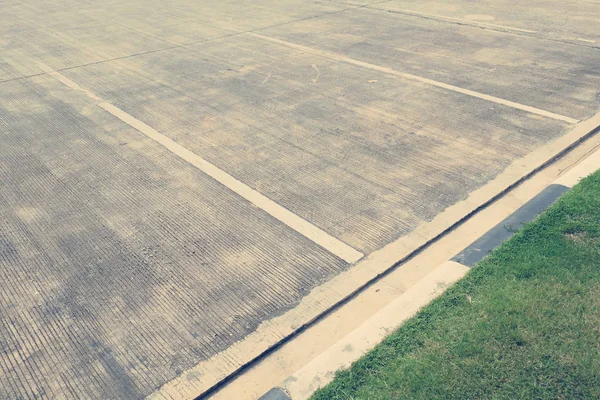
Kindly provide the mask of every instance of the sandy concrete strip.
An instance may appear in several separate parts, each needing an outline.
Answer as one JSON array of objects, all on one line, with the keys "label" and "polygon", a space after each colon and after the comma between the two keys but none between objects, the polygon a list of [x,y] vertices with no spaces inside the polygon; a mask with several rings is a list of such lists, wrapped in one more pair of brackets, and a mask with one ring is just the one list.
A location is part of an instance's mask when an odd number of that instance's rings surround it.
[{"label": "sandy concrete strip", "polygon": [[259,357],[277,344],[318,320],[320,316],[337,305],[344,302],[400,262],[435,240],[480,209],[490,204],[531,175],[551,163],[574,146],[592,134],[590,128],[594,124],[587,121],[577,125],[573,130],[513,163],[497,177],[481,188],[472,192],[467,199],[449,207],[429,222],[423,223],[410,233],[370,254],[350,269],[341,273],[324,284],[312,290],[295,308],[280,316],[265,322],[243,340],[236,343],[226,350],[184,372],[177,378],[167,383],[149,397],[153,399],[185,399],[203,394],[228,377],[234,375],[240,367],[236,365],[234,369],[227,372],[228,367],[236,364],[237,360],[255,358]]},{"label": "sandy concrete strip", "polygon": [[294,400],[307,399],[314,391],[330,382],[333,378],[337,370],[348,368],[351,364],[374,347],[402,323],[413,316],[424,306],[444,292],[447,288],[465,275],[470,270],[466,266],[452,261],[447,261],[405,292],[394,301],[382,309],[337,343],[287,379],[280,385],[290,396]]},{"label": "sandy concrete strip", "polygon": [[556,180],[555,184],[563,185],[568,187],[572,187],[578,183],[582,179],[588,176],[600,168],[600,150],[597,150],[578,164]]},{"label": "sandy concrete strip", "polygon": [[349,263],[353,263],[361,259],[365,255],[328,234],[307,221],[271,200],[199,156],[117,107],[105,101],[90,91],[81,87],[76,83],[59,73],[44,65],[40,64],[40,68],[70,88],[83,92],[90,98],[99,102],[97,105],[166,148],[174,154],[188,162],[267,213],[317,244]]},{"label": "sandy concrete strip", "polygon": [[[332,381],[336,371],[349,368],[353,363],[383,340],[390,332],[416,313],[419,309],[441,294],[445,289],[464,276],[468,269],[484,257],[464,263],[457,256],[453,260],[447,261],[416,284],[357,328],[285,380],[278,386],[293,400],[308,399],[312,393]],[[600,150],[596,150],[592,155],[586,158],[553,184],[549,186],[495,227],[504,229],[511,219],[519,219],[520,226],[530,221],[542,211],[546,209],[563,193],[568,190],[566,184],[571,187],[581,179],[600,169]],[[495,243],[486,253],[493,251],[499,243]],[[489,232],[480,238],[484,239]]]},{"label": "sandy concrete strip", "polygon": [[437,81],[416,75],[402,72],[389,68],[358,60],[339,54],[327,51],[316,49],[302,45],[264,35],[254,32],[247,32],[246,35],[258,38],[302,51],[318,55],[339,61],[393,75],[408,79],[414,80],[419,82],[477,98],[530,113],[557,120],[573,124],[579,122],[579,120],[566,116],[554,113],[534,107],[518,103],[504,99]]},{"label": "sandy concrete strip", "polygon": [[[599,169],[600,169],[600,150],[593,149],[596,150],[573,167],[562,174],[554,183],[557,184],[571,187],[578,183],[582,179]],[[591,118],[581,123],[580,125],[585,125],[585,128],[591,131],[600,129],[600,111]]]}]

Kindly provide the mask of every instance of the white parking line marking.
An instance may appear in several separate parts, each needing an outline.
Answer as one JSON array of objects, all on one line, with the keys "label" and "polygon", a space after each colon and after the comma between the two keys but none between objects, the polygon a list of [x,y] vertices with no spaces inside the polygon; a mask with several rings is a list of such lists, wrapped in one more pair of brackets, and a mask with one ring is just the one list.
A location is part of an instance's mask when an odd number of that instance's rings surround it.
[{"label": "white parking line marking", "polygon": [[101,98],[89,90],[84,88],[58,72],[43,64],[37,64],[41,69],[49,75],[55,78],[69,88],[85,93],[88,97],[96,101],[98,106],[164,147],[171,152],[194,166],[220,183],[270,215],[323,248],[349,263],[353,263],[361,259],[364,254],[339,240],[248,186],[211,163],[156,130],[133,116]]},{"label": "white parking line marking", "polygon": [[532,34],[538,31],[512,27],[469,19],[465,19],[425,13],[402,9],[389,8],[385,7],[369,6],[368,8],[402,14],[425,18],[457,23],[463,25],[468,25],[485,28],[499,29],[501,30]]},{"label": "white parking line marking", "polygon": [[579,120],[537,108],[467,89],[448,84],[408,73],[400,72],[388,67],[384,67],[358,60],[339,54],[323,50],[316,49],[302,45],[294,43],[253,32],[247,32],[244,34],[306,52],[318,55],[335,60],[397,76],[408,79],[414,80],[426,84],[442,88],[509,107],[545,117],[573,124],[578,123]]}]

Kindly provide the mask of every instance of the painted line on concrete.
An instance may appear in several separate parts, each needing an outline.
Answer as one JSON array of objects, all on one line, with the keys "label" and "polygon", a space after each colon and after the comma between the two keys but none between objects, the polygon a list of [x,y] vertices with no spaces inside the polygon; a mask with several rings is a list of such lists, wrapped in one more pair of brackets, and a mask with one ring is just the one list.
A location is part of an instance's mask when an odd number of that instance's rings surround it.
[{"label": "painted line on concrete", "polygon": [[156,130],[138,119],[96,95],[58,72],[43,64],[38,64],[41,69],[49,75],[55,78],[69,88],[85,93],[88,97],[96,101],[98,106],[164,147],[172,153],[186,161],[265,212],[328,251],[349,263],[353,263],[361,259],[364,254],[339,240],[248,186],[206,160]]},{"label": "painted line on concrete", "polygon": [[541,116],[574,124],[579,122],[579,120],[530,106],[467,89],[437,81],[416,75],[398,71],[388,67],[384,67],[370,63],[354,59],[337,53],[321,50],[279,39],[253,32],[247,32],[244,34],[250,36],[291,48],[318,55],[324,57],[388,74],[397,76],[466,95],[498,104]]},{"label": "painted line on concrete", "polygon": [[[335,344],[262,396],[258,400],[303,400],[308,398],[317,390],[332,381],[339,369],[346,369],[382,341],[385,337],[460,279],[479,261],[515,233],[511,228],[508,237],[502,235],[508,223],[521,226],[531,221],[557,201],[560,196],[565,193],[582,179],[600,169],[600,150],[596,150],[593,154],[584,159],[527,202],[453,258],[440,265],[432,272]],[[585,123],[585,127],[599,122],[600,112]],[[485,251],[481,250],[482,239],[487,236],[490,240],[485,240]],[[591,135],[599,128],[597,126],[590,131]],[[501,235],[489,234],[495,231],[501,232]],[[478,254],[470,257],[464,257],[470,254]],[[477,250],[469,254],[469,249]],[[437,284],[434,289],[432,283]]]},{"label": "painted line on concrete", "polygon": [[484,22],[440,15],[424,13],[410,10],[380,7],[368,6],[367,8],[412,16],[420,17],[422,18],[447,22],[452,22],[461,25],[465,25],[483,28],[488,28],[501,31],[512,31],[520,33],[527,33],[532,34],[538,31],[519,28]]},{"label": "painted line on concrete", "polygon": [[[445,22],[463,26],[467,26],[515,35],[524,35],[538,39],[567,44],[584,46],[594,48],[599,48],[594,44],[598,41],[582,38],[554,38],[543,34],[543,32],[484,22],[474,19],[466,19],[425,13],[403,9],[380,7],[376,7],[374,3],[373,5],[368,5],[361,7],[367,9],[421,18],[441,22]],[[587,43],[587,46],[581,43]]]},{"label": "painted line on concrete", "polygon": [[471,268],[488,255],[501,244],[512,236],[526,224],[532,221],[540,214],[548,208],[564,193],[569,190],[569,187],[559,184],[552,184],[544,189],[533,198],[479,238],[452,258],[452,261],[458,262]]}]

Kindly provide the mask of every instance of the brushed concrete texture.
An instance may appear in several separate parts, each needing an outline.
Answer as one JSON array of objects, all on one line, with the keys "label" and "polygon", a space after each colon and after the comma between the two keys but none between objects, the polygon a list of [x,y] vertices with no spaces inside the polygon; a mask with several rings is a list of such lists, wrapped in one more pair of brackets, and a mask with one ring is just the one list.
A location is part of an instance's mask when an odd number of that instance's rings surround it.
[{"label": "brushed concrete texture", "polygon": [[[331,236],[368,255],[429,221],[502,173],[511,164],[562,135],[599,108],[600,51],[590,42],[556,39],[565,32],[594,40],[596,3],[586,1],[578,27],[537,34],[508,32],[477,25],[502,9],[490,1],[475,4],[455,3],[451,21],[400,13],[398,1],[345,4],[331,1],[267,0],[246,1],[72,0],[7,0],[0,3],[0,274],[0,398],[141,398],[255,331],[256,327],[297,305],[310,291],[348,268],[347,264],[184,161],[126,122],[132,119],[162,134]],[[543,25],[542,11],[560,5],[536,1],[531,24]],[[498,23],[518,25],[527,18],[507,9]],[[549,10],[550,26],[573,23],[572,18]],[[256,355],[248,353],[231,360],[223,377]],[[443,9],[430,2],[430,14]],[[527,112],[515,103],[539,109]],[[264,341],[280,339],[277,332]],[[422,12],[417,2],[406,2]]]},{"label": "brushed concrete texture", "polygon": [[507,164],[563,133],[567,124],[421,84],[403,80],[318,56],[306,54],[257,39],[237,36],[188,47],[64,71],[65,75],[163,133],[332,235],[361,251],[368,253],[409,232],[421,222],[427,221],[497,175]]},{"label": "brushed concrete texture", "polygon": [[0,81],[7,80],[40,73],[34,63],[41,62],[55,69],[66,68],[144,53],[158,51],[191,43],[199,43],[219,37],[231,35],[231,31],[218,26],[232,26],[245,30],[257,29],[346,9],[347,6],[326,2],[308,2],[299,6],[298,0],[266,1],[198,1],[180,0],[165,2],[160,0],[130,1],[111,0],[99,2],[80,0],[66,0],[62,1],[36,0],[29,2],[8,0],[2,2],[0,17]]},{"label": "brushed concrete texture", "polygon": [[[424,77],[579,119],[589,118],[600,107],[600,49],[560,42],[552,42],[523,34],[519,35],[473,26],[463,25],[383,11],[378,9],[361,8],[340,13],[262,30],[261,34],[299,44],[343,54],[348,57]],[[600,4],[596,12],[596,24],[600,16]]]},{"label": "brushed concrete texture", "polygon": [[100,109],[47,76],[2,84],[0,120],[0,398],[141,398],[165,382],[245,336],[263,320],[275,317],[299,301],[309,290],[345,268],[346,264],[269,216]]},{"label": "brushed concrete texture", "polygon": [[[474,1],[452,0],[437,1],[433,0],[391,0],[384,3],[373,1],[374,7],[394,11],[404,11],[425,13],[429,16],[445,16],[459,19],[467,23],[482,24],[533,31],[531,35],[539,38],[570,42],[598,48],[600,44],[600,32],[597,28],[600,9],[600,4],[595,0],[575,0],[557,1],[535,0],[524,2],[508,0],[488,0]],[[356,4],[367,4],[360,1]]]}]

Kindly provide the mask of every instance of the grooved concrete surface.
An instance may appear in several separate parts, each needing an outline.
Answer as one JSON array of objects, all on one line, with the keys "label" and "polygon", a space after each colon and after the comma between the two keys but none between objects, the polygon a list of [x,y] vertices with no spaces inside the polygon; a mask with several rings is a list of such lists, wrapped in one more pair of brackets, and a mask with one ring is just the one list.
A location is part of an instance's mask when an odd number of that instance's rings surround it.
[{"label": "grooved concrete surface", "polygon": [[[294,307],[308,292],[351,266],[279,220],[275,214],[255,206],[147,136],[128,120],[140,121],[342,242],[367,255],[408,233],[495,178],[507,166],[563,134],[600,108],[600,3],[592,1],[534,2],[525,7],[506,2],[417,1],[351,2],[285,0],[173,1],[8,0],[0,3],[0,315],[0,398],[143,398],[197,364],[228,348],[267,321]],[[107,112],[102,103],[117,107],[127,119]],[[244,354],[231,361],[232,368],[247,361],[252,355]]]},{"label": "grooved concrete surface", "polygon": [[2,84],[4,105],[0,122],[4,134],[0,148],[0,229],[1,317],[0,398],[31,397],[42,394],[48,397],[139,398],[201,360],[223,349],[253,330],[261,320],[281,313],[310,289],[345,267],[345,263],[253,207],[238,196],[99,109],[88,104],[52,79],[45,76]]}]

